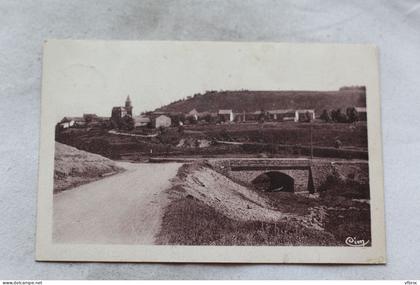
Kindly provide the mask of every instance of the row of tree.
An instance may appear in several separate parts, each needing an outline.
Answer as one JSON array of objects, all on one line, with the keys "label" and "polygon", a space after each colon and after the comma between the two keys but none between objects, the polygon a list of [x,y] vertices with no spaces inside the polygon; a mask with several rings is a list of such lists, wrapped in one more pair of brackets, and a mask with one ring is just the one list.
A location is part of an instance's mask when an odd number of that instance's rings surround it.
[{"label": "row of tree", "polygon": [[359,120],[358,112],[357,112],[355,107],[347,107],[344,113],[343,111],[342,113],[341,109],[334,109],[330,111],[326,110],[323,110],[322,115],[321,113],[320,119],[326,122],[350,123],[351,123],[355,122]]}]

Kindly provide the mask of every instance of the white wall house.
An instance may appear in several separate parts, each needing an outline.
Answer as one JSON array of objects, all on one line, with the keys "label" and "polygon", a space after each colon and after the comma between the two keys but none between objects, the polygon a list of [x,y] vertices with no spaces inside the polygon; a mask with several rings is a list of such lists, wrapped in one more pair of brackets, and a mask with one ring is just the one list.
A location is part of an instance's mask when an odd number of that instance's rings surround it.
[{"label": "white wall house", "polygon": [[222,109],[218,111],[218,116],[220,120],[221,120],[232,122],[234,119],[234,115],[232,110],[230,109]]},{"label": "white wall house", "polygon": [[153,126],[156,128],[164,127],[164,128],[172,126],[171,125],[171,118],[165,115],[161,115],[153,119]]},{"label": "white wall house", "polygon": [[309,115],[311,121],[315,120],[315,110],[311,109],[300,109],[295,111],[295,117],[294,121],[297,122],[299,122],[302,115],[305,114]]}]

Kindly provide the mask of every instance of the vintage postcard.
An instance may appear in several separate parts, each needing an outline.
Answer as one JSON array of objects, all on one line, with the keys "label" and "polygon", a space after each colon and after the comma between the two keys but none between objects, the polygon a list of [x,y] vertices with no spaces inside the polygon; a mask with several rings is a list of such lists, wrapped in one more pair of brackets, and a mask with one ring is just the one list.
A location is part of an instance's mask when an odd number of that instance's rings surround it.
[{"label": "vintage postcard", "polygon": [[233,42],[104,41],[51,40],[44,43],[37,241],[37,260],[46,261],[187,262],[288,263],[386,263],[378,58],[377,48],[369,45],[258,43]]}]

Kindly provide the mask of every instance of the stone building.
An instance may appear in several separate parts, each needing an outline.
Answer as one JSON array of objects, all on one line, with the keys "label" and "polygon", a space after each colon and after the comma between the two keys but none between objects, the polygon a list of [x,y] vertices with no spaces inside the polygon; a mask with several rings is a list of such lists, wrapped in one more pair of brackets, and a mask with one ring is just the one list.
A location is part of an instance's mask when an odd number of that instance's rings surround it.
[{"label": "stone building", "polygon": [[152,119],[152,124],[154,128],[159,128],[161,127],[166,128],[171,126],[171,118],[165,115],[161,115],[156,117]]},{"label": "stone building", "polygon": [[136,116],[132,119],[134,119],[134,127],[147,127],[151,122],[150,118],[145,116],[139,115],[141,116]]},{"label": "stone building", "polygon": [[112,124],[115,128],[120,127],[123,118],[127,116],[128,116],[132,118],[133,116],[133,108],[130,97],[128,95],[125,104],[125,106],[116,106],[112,108],[111,119],[110,119]]},{"label": "stone building", "polygon": [[223,122],[232,122],[234,119],[234,115],[232,110],[231,109],[227,110],[222,110],[224,109],[220,110],[219,109],[218,116],[219,120]]}]

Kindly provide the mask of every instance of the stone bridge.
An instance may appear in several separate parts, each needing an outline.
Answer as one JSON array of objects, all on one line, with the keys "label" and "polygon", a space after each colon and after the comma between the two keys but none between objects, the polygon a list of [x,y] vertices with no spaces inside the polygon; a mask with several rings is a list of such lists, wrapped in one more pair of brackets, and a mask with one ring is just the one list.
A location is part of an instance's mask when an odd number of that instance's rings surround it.
[{"label": "stone bridge", "polygon": [[319,188],[329,175],[333,175],[345,177],[355,177],[358,179],[366,180],[368,175],[368,166],[367,161],[359,161],[355,162],[351,161],[312,160],[300,158],[274,159],[259,159],[218,159],[210,162],[215,169],[234,180],[248,185],[261,186],[267,190],[293,192],[307,192],[312,193],[317,192]]},{"label": "stone bridge", "polygon": [[211,158],[207,159],[175,158],[157,158],[149,160],[152,162],[163,162],[174,161],[188,163],[195,161],[204,161],[209,164],[217,171],[237,182],[245,184],[249,186],[252,185],[267,190],[274,190],[293,192],[307,192],[311,193],[318,192],[321,185],[326,181],[327,177],[332,176],[343,180],[350,179],[362,183],[369,183],[369,166],[367,160],[322,159],[292,158]]}]

